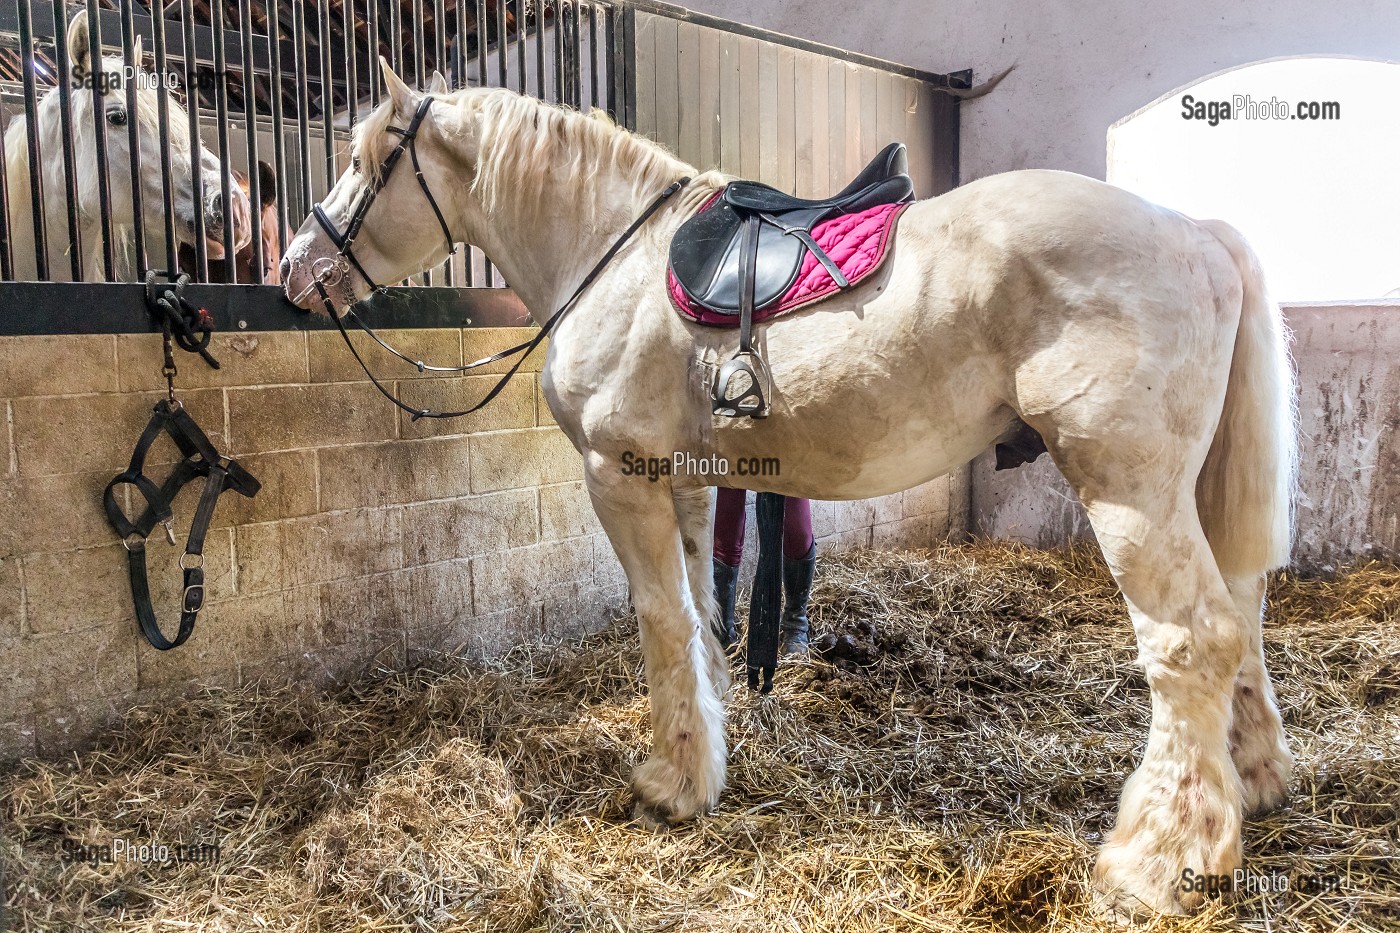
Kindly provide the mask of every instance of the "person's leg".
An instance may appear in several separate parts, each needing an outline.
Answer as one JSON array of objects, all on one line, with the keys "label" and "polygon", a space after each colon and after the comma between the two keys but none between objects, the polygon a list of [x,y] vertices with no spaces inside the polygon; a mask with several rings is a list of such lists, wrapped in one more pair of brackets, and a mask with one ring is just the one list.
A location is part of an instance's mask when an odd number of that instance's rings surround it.
[{"label": "person's leg", "polygon": [[781,624],[780,652],[785,655],[806,653],[809,640],[807,605],[815,569],[815,543],[812,529],[810,500],[789,497],[786,502],[784,517],[784,586],[785,606]]},{"label": "person's leg", "polygon": [[714,634],[726,652],[737,640],[735,610],[739,564],[742,558],[745,526],[745,512],[746,492],[741,489],[721,488],[717,490],[713,548],[713,567],[715,594],[718,610],[713,622]]}]

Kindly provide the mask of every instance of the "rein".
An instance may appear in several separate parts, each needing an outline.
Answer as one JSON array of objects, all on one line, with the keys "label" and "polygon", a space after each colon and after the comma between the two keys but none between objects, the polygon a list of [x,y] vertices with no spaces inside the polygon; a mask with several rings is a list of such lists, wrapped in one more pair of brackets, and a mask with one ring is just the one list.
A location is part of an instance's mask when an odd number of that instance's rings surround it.
[{"label": "rein", "polygon": [[686,176],[666,187],[612,244],[564,303],[552,314],[530,340],[465,365],[448,367],[434,366],[411,359],[382,339],[350,308],[345,313],[382,348],[423,372],[464,372],[520,354],[519,358],[476,405],[459,411],[437,411],[410,406],[386,388],[372,372],[352,342],[341,315],[337,313],[326,286],[338,283],[351,267],[376,292],[386,291],[368,275],[353,253],[353,245],[370,208],[406,149],[409,153],[416,179],[440,226],[451,256],[457,248],[444,216],[421,171],[416,150],[416,136],[435,98],[428,96],[422,100],[407,128],[387,127],[401,139],[382,164],[375,184],[366,188],[342,234],[318,202],[311,213],[339,251],[334,260],[322,258],[313,265],[314,279],[295,299],[300,300],[313,287],[355,359],[377,390],[396,407],[410,415],[413,422],[422,418],[447,419],[475,413],[495,399],[528,358],[637,231],[667,200],[691,182]]}]

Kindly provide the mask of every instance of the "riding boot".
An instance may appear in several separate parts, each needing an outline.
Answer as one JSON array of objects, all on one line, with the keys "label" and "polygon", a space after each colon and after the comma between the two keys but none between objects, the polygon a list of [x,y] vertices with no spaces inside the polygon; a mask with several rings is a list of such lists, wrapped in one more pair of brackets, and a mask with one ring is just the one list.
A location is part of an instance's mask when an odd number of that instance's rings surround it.
[{"label": "riding boot", "polygon": [[807,606],[815,569],[815,542],[805,556],[799,559],[784,559],[784,587],[785,605],[780,628],[780,651],[782,655],[798,655],[807,653],[809,640]]},{"label": "riding boot", "polygon": [[738,578],[738,567],[732,567],[713,557],[714,592],[719,611],[718,618],[712,620],[712,629],[722,648],[727,652],[737,642],[737,634],[735,618],[736,595]]}]

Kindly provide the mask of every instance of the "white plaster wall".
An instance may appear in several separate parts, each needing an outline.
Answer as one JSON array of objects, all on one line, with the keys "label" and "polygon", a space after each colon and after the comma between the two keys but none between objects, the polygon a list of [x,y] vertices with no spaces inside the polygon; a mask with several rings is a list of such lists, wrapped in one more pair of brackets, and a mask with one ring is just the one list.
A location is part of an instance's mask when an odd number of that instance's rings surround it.
[{"label": "white plaster wall", "polygon": [[682,0],[689,8],[936,72],[973,68],[979,81],[1012,64],[1018,67],[994,93],[962,107],[962,180],[1022,168],[1057,168],[1104,178],[1106,133],[1111,124],[1160,96],[1215,71],[1267,58],[1304,54],[1335,54],[1390,60],[1400,58],[1400,3],[1395,0],[1338,0],[1327,4],[1302,0],[1160,0],[1152,3],[1120,2],[994,0],[955,3],[906,0],[855,3],[832,0]]}]

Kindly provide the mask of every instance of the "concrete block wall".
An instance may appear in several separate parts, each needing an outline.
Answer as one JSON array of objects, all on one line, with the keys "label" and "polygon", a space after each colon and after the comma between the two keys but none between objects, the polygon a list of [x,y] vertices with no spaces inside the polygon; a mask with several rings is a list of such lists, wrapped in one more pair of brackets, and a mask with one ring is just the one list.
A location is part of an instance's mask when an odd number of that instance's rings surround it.
[{"label": "concrete block wall", "polygon": [[[206,542],[207,603],[193,638],[182,648],[160,653],[145,644],[134,623],[124,553],[101,510],[100,492],[122,468],[163,387],[158,335],[0,337],[0,665],[0,757],[61,754],[137,702],[255,680],[327,682],[353,675],[374,661],[402,665],[442,649],[492,655],[524,640],[564,638],[597,625],[626,602],[626,582],[583,489],[580,456],[553,424],[534,370],[512,381],[491,406],[463,420],[412,422],[377,395],[333,332],[220,333],[210,349],[225,365],[216,371],[181,353],[178,395],[221,450],[240,459],[263,484],[255,500],[225,494]],[[816,504],[816,532],[827,545],[927,545],[966,525],[966,476],[880,500]],[[411,356],[436,360],[474,360],[521,341],[526,330],[502,329],[398,330],[387,337]],[[159,617],[173,635],[181,580],[176,565],[199,491],[194,482],[176,503],[177,549],[155,534],[150,543],[151,578]],[[441,409],[479,398],[495,380],[492,374],[424,379],[409,371],[395,387],[409,400]],[[377,372],[404,373],[405,367],[363,338],[360,348]],[[153,449],[149,472],[159,480],[178,455],[165,440]]]}]

